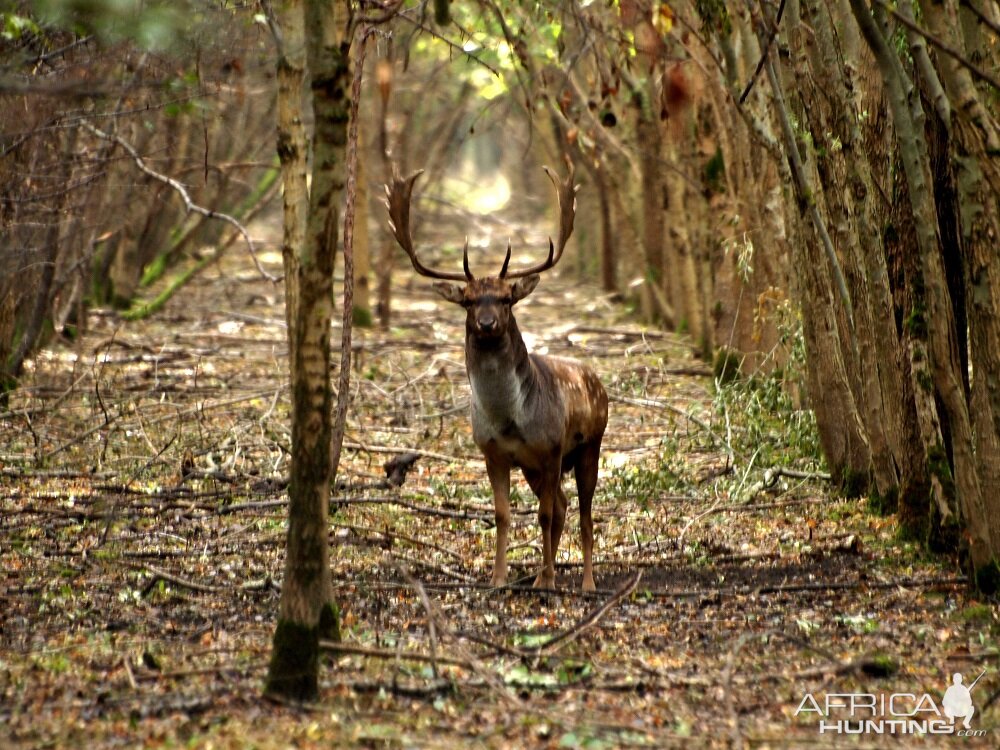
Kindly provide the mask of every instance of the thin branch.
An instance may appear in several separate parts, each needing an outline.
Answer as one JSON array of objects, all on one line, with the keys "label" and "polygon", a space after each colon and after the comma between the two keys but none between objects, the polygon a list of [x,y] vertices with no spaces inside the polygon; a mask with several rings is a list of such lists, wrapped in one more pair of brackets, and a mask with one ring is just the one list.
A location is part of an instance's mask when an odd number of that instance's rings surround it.
[{"label": "thin branch", "polygon": [[412,651],[400,651],[369,647],[320,639],[319,648],[328,653],[347,655],[353,655],[390,660],[399,660],[429,663],[436,663],[455,666],[474,671],[474,667],[471,662],[459,658],[426,654]]},{"label": "thin branch", "polygon": [[732,448],[723,439],[716,435],[708,423],[694,415],[665,401],[646,398],[636,398],[624,396],[612,391],[609,395],[610,400],[617,402],[635,406],[666,409],[694,423],[708,434],[714,442],[723,446],[732,452]]},{"label": "thin branch", "polygon": [[961,0],[961,4],[968,8],[975,16],[995,34],[1000,35],[1000,26],[994,20],[989,17],[972,2],[972,0]]},{"label": "thin branch", "polygon": [[[958,576],[939,576],[941,577],[917,578],[907,577],[883,581],[861,580],[837,581],[818,581],[787,584],[745,585],[720,588],[716,587],[685,589],[644,590],[643,595],[649,602],[680,599],[693,599],[698,600],[710,597],[717,599],[735,598],[753,595],[874,589],[922,589],[945,586],[966,586],[970,583],[968,577]],[[543,589],[530,586],[516,586],[494,587],[487,583],[443,583],[425,583],[425,589],[432,591],[477,591],[487,595],[514,593],[529,596],[543,596],[555,593],[563,597],[590,599],[615,593],[610,590],[600,590],[593,592],[569,589]],[[406,582],[373,582],[367,585],[373,589],[393,590],[410,587]]]},{"label": "thin branch", "polygon": [[163,569],[147,564],[145,565],[132,566],[140,570],[146,570],[152,574],[152,578],[148,582],[142,591],[143,596],[148,595],[158,581],[162,580],[180,587],[203,593],[217,593],[222,590],[221,587],[201,583],[175,575]]},{"label": "thin branch", "polygon": [[80,37],[64,46],[48,52],[40,54],[34,59],[34,64],[38,64],[59,56],[63,55],[67,52],[79,46],[85,45],[95,38],[93,35],[88,35]]},{"label": "thin branch", "polygon": [[641,568],[629,578],[616,590],[612,596],[576,624],[542,644],[536,647],[524,650],[530,653],[547,654],[559,647],[574,640],[587,630],[593,627],[606,613],[634,591],[640,581],[642,573]]},{"label": "thin branch", "polygon": [[124,86],[118,81],[84,81],[72,80],[49,83],[36,83],[29,81],[0,78],[0,94],[27,94],[35,96],[53,96],[63,98],[89,98],[112,97],[126,91],[146,90],[165,90],[171,82],[164,80],[145,80]]},{"label": "thin branch", "polygon": [[344,442],[348,404],[350,400],[351,342],[354,311],[353,297],[354,287],[354,231],[357,203],[358,149],[358,114],[365,57],[368,39],[376,31],[369,26],[363,29],[359,36],[353,74],[350,100],[346,159],[347,165],[347,190],[344,217],[344,269],[342,315],[341,356],[336,405],[333,414],[333,431],[330,449],[330,478],[335,481],[339,468]]},{"label": "thin branch", "polygon": [[922,36],[931,44],[971,72],[975,77],[991,86],[1000,93],[1000,80],[999,80],[970,61],[960,52],[921,27],[915,22],[909,19],[887,3],[886,0],[871,0],[889,13],[904,26]]},{"label": "thin branch", "polygon": [[398,13],[397,17],[409,23],[421,31],[429,35],[442,42],[471,61],[479,64],[499,79],[503,79],[499,70],[475,55],[468,51],[461,45],[447,38],[426,25],[422,22],[411,17],[405,13]]},{"label": "thin branch", "polygon": [[154,179],[167,185],[180,195],[188,213],[196,213],[208,218],[218,219],[232,225],[243,236],[255,266],[262,277],[271,282],[275,282],[279,279],[271,275],[264,270],[257,257],[252,239],[247,229],[236,219],[228,214],[205,208],[193,202],[187,190],[180,182],[175,179],[151,169],[135,148],[129,143],[116,134],[108,133],[97,128],[87,122],[83,122],[82,127],[92,134],[104,140],[118,144],[128,153],[141,171]]},{"label": "thin branch", "polygon": [[[404,567],[396,565],[397,569],[406,580],[408,586],[416,590],[427,613],[431,642],[431,657],[433,661],[437,662],[436,645],[436,633],[440,631],[442,638],[447,637],[452,632],[443,616],[427,595],[424,585],[419,581],[412,577]],[[483,679],[484,683],[509,705],[515,708],[523,709],[523,702],[515,695],[499,680],[494,672],[481,664],[474,654],[466,652],[464,656],[472,670]]]},{"label": "thin branch", "polygon": [[284,58],[285,56],[284,39],[283,34],[272,6],[270,0],[260,0],[261,6],[264,11],[265,18],[275,44],[279,59]]},{"label": "thin branch", "polygon": [[363,452],[374,453],[402,454],[412,452],[424,457],[439,460],[448,463],[455,463],[480,460],[475,457],[470,457],[452,456],[432,451],[424,450],[412,447],[404,447],[373,445],[368,445],[360,443],[345,441],[344,448],[351,450]]},{"label": "thin branch", "polygon": [[768,60],[765,66],[773,95],[775,112],[785,140],[787,157],[796,186],[797,196],[802,203],[804,212],[808,213],[817,236],[826,255],[835,286],[842,303],[849,330],[849,339],[855,360],[859,359],[857,334],[854,315],[853,304],[837,254],[823,218],[818,209],[815,194],[810,183],[798,149],[798,145],[781,84],[772,61]]},{"label": "thin branch", "polygon": [[770,49],[777,35],[780,23],[787,0],[781,0],[774,23],[772,23],[769,35],[762,50],[760,58],[754,71],[738,100],[738,104],[742,105],[752,89],[764,66],[769,54]]}]

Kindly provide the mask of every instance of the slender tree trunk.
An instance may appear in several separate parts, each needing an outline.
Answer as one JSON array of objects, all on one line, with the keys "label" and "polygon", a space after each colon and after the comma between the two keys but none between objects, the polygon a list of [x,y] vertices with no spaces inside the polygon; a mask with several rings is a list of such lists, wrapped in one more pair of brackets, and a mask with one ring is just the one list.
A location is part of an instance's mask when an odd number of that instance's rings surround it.
[{"label": "slender tree trunk", "polygon": [[[329,379],[330,357],[329,337],[332,312],[332,275],[337,242],[337,210],[344,183],[344,158],[348,117],[349,29],[350,20],[347,2],[308,1],[305,8],[300,0],[288,0],[281,15],[282,45],[279,62],[279,150],[284,176],[296,184],[287,183],[284,247],[286,282],[296,289],[294,313],[288,312],[292,398],[292,454],[289,488],[289,525],[284,579],[266,689],[271,694],[298,701],[314,700],[318,695],[319,638],[339,636],[338,614],[333,603],[329,566],[327,516],[330,498],[332,393]],[[301,122],[303,108],[302,89],[306,57],[311,75],[309,82],[316,122],[311,192],[306,213],[304,159],[307,144]],[[289,207],[289,186],[297,203]]]},{"label": "slender tree trunk", "polygon": [[372,323],[372,315],[370,297],[370,279],[371,273],[369,219],[369,193],[367,179],[368,170],[365,157],[368,152],[364,147],[364,141],[359,133],[357,151],[358,163],[356,185],[357,185],[356,198],[359,215],[354,233],[353,252],[354,271],[353,276],[354,287],[353,292],[353,322],[360,326],[369,327]]},{"label": "slender tree trunk", "polygon": [[[649,91],[651,87],[643,82],[633,91],[633,103],[636,109],[636,135],[642,151],[641,171],[642,241],[644,265],[643,272],[644,281],[651,287],[650,293],[654,295],[659,291],[662,297],[665,287],[663,270],[664,258],[665,221],[663,207],[663,189],[662,170],[660,165],[662,141],[660,127],[652,107]],[[661,308],[659,318],[665,317]],[[680,322],[675,319],[674,324]]]},{"label": "slender tree trunk", "polygon": [[[602,289],[607,292],[617,292],[616,254],[615,249],[614,232],[611,219],[611,205],[608,195],[608,187],[603,158],[591,171],[598,194],[600,213],[600,230],[601,234],[600,255],[600,276]],[[583,159],[585,164],[589,164],[589,159]]]}]

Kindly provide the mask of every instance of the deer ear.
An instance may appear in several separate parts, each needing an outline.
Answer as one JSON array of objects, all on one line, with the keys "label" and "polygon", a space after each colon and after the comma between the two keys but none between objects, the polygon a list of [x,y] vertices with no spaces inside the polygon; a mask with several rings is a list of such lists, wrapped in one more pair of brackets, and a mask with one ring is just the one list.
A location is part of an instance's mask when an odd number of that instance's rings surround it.
[{"label": "deer ear", "polygon": [[434,289],[446,300],[453,303],[460,304],[464,301],[464,291],[462,286],[454,284],[442,282],[433,284]]},{"label": "deer ear", "polygon": [[512,298],[515,303],[528,296],[536,287],[540,280],[540,274],[534,274],[518,279],[512,286]]}]

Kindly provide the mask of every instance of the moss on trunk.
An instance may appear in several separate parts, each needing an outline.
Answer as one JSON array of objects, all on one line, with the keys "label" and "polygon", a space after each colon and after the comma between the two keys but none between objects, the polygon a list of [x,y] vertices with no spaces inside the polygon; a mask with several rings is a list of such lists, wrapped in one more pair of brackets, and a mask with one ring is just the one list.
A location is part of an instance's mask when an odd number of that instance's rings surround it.
[{"label": "moss on trunk", "polygon": [[[286,620],[279,620],[274,634],[272,655],[265,687],[266,694],[297,702],[315,701],[318,697],[318,665],[319,647],[318,642],[325,617],[321,619],[320,626],[310,627]],[[326,613],[329,607],[322,610]]]}]

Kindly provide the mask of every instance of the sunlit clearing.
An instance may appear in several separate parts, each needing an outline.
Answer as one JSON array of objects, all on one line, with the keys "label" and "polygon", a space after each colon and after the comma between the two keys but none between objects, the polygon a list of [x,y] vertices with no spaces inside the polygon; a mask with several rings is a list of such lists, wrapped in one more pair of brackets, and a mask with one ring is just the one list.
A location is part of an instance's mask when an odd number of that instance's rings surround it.
[{"label": "sunlit clearing", "polygon": [[451,196],[455,196],[455,202],[472,213],[489,214],[503,208],[509,203],[511,196],[511,189],[509,181],[499,171],[488,174],[467,175],[467,170],[463,170],[463,174],[458,177],[450,177],[445,179],[445,192]]}]

